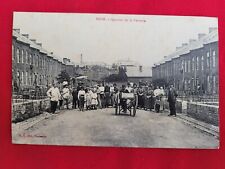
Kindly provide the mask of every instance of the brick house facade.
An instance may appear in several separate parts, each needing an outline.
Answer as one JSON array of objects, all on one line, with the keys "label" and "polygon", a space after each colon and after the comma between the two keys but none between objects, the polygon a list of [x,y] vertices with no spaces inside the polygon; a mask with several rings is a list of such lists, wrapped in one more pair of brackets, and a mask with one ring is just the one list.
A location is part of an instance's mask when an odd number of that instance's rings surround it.
[{"label": "brick house facade", "polygon": [[33,39],[29,39],[29,34],[20,34],[19,29],[13,29],[12,46],[12,79],[13,91],[17,87],[21,88],[19,89],[31,88],[35,86],[44,87],[48,86],[51,83],[56,80],[56,78],[61,71],[65,69],[66,65],[62,62],[56,59],[53,54],[48,52],[44,49],[43,49],[41,44],[36,42],[37,41]]},{"label": "brick house facade", "polygon": [[156,64],[152,67],[152,78],[154,82],[154,80],[163,79],[169,84],[173,84],[178,91],[190,92],[192,93],[197,91],[203,94],[218,94],[218,80],[219,82],[218,71],[218,29],[216,28],[212,29],[211,27],[209,34],[202,36],[202,34],[199,34],[199,40],[190,40],[188,44],[183,45],[170,55],[166,57],[160,62]]}]

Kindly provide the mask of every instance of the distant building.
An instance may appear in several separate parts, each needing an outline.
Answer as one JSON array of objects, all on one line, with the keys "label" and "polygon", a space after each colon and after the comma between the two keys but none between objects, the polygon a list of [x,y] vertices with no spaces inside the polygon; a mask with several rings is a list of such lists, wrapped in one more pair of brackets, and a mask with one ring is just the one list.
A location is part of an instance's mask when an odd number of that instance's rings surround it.
[{"label": "distant building", "polygon": [[218,71],[218,28],[209,28],[209,34],[205,35],[206,34],[198,34],[198,39],[196,40],[191,39],[188,44],[186,43],[182,44],[182,46],[177,48],[176,51],[169,55],[164,57],[164,59],[158,63],[155,64],[152,68],[153,81],[163,79],[169,84],[173,84],[177,90],[187,92],[197,92],[195,91],[201,92],[204,94],[218,94],[218,80],[219,82]]},{"label": "distant building", "polygon": [[139,64],[136,62],[129,60],[125,60],[121,61],[118,61],[116,64],[125,71],[127,77],[127,81],[134,83],[139,84],[139,82],[144,82],[150,83],[152,80],[152,71],[151,67],[143,66]]}]

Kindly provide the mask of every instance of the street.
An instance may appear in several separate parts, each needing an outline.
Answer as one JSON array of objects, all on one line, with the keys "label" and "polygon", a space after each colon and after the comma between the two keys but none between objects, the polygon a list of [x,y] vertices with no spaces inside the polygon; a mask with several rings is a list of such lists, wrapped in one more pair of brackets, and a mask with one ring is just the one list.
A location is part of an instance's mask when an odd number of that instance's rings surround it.
[{"label": "street", "polygon": [[218,139],[191,126],[183,123],[178,117],[168,117],[166,113],[158,113],[141,110],[137,110],[137,115],[133,117],[126,115],[119,115],[115,116],[114,113],[115,109],[111,108],[106,109],[86,111],[82,112],[78,110],[63,110],[62,112],[46,117],[24,130],[16,130],[17,126],[22,124],[13,124],[13,131],[12,135],[13,139],[13,143],[24,144],[36,144],[59,145],[95,146],[138,147],[170,148],[217,148],[219,144],[219,140]]}]

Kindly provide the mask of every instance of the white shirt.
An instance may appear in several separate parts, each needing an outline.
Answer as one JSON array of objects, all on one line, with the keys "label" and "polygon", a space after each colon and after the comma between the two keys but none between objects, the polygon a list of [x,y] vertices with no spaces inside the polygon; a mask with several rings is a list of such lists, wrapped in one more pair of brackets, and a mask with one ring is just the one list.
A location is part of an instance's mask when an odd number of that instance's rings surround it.
[{"label": "white shirt", "polygon": [[161,94],[161,90],[159,89],[155,89],[154,91],[154,95],[157,96],[159,96]]},{"label": "white shirt", "polygon": [[99,89],[101,94],[104,93],[104,89],[105,90],[104,86],[100,86]]},{"label": "white shirt", "polygon": [[86,95],[84,90],[80,90],[78,93],[78,99],[80,99],[80,96],[83,95],[86,99]]},{"label": "white shirt", "polygon": [[69,88],[66,87],[62,89],[62,92],[63,98],[68,99],[70,95],[70,93]]},{"label": "white shirt", "polygon": [[130,94],[133,90],[133,88],[131,87],[126,87],[126,91],[127,89]]},{"label": "white shirt", "polygon": [[58,88],[56,87],[51,87],[47,92],[47,96],[50,97],[51,101],[59,101],[59,99],[61,96]]}]

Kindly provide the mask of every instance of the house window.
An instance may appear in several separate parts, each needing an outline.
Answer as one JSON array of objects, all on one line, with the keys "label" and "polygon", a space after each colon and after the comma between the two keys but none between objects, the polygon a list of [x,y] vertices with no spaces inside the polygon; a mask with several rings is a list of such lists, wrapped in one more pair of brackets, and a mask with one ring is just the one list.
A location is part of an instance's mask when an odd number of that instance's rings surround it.
[{"label": "house window", "polygon": [[213,56],[212,60],[213,58],[212,62],[212,66],[215,67],[216,67],[216,53],[217,52],[213,51]]},{"label": "house window", "polygon": [[26,64],[29,64],[28,52],[26,50],[25,54],[26,60]]},{"label": "house window", "polygon": [[183,73],[184,70],[184,61],[182,60],[181,65],[181,69]]},{"label": "house window", "polygon": [[196,69],[198,72],[199,68],[199,57],[197,55],[196,60]]},{"label": "house window", "polygon": [[211,53],[207,52],[207,65],[208,69],[210,65],[210,54]]},{"label": "house window", "polygon": [[17,63],[20,63],[20,51],[18,47],[16,51]]},{"label": "house window", "polygon": [[24,50],[21,50],[21,63],[24,63]]},{"label": "house window", "polygon": [[12,60],[14,60],[14,45],[12,45]]},{"label": "house window", "polygon": [[192,71],[196,70],[195,69],[195,58],[193,56],[192,61]]},{"label": "house window", "polygon": [[188,60],[188,72],[191,72],[191,62],[192,61]]},{"label": "house window", "polygon": [[207,87],[208,91],[208,93],[211,89],[210,80],[210,76],[207,76],[207,83],[208,89]]},{"label": "house window", "polygon": [[216,76],[213,76],[213,93],[216,93]]},{"label": "house window", "polygon": [[39,81],[40,86],[42,83],[42,76],[40,74]]},{"label": "house window", "polygon": [[24,72],[22,70],[21,75],[21,85],[25,84],[24,83]]},{"label": "house window", "polygon": [[32,55],[30,53],[29,57],[30,55],[29,64],[32,64]]},{"label": "house window", "polygon": [[204,56],[202,56],[201,59],[201,70],[204,70]]},{"label": "house window", "polygon": [[25,75],[25,85],[28,85],[28,72],[26,70]]}]

